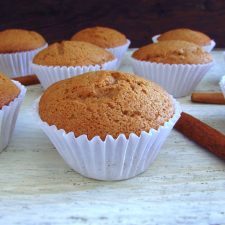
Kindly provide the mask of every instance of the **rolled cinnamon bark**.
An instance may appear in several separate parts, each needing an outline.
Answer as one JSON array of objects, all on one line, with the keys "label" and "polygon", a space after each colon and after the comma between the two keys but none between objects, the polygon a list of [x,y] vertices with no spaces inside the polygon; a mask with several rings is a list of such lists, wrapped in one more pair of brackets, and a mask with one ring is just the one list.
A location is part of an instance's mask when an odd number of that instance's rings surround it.
[{"label": "rolled cinnamon bark", "polygon": [[28,76],[24,76],[12,78],[14,80],[18,81],[22,84],[26,86],[30,85],[39,84],[40,82],[37,77],[36,75],[26,75]]},{"label": "rolled cinnamon bark", "polygon": [[192,93],[191,98],[192,102],[204,103],[211,104],[225,104],[225,99],[222,93],[221,92],[211,93],[203,92],[205,93],[198,92],[200,93],[195,92],[197,93]]},{"label": "rolled cinnamon bark", "polygon": [[199,145],[208,150],[222,159],[225,160],[225,135],[192,116],[188,114],[183,112],[181,115],[180,119],[178,121],[175,126],[175,129],[180,132],[187,137],[198,144]]}]

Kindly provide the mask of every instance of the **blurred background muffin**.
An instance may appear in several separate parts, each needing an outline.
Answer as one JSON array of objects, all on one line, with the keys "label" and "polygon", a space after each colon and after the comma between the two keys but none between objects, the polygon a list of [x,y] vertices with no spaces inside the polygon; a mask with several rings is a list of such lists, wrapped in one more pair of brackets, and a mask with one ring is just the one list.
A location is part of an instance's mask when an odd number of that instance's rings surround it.
[{"label": "blurred background muffin", "polygon": [[115,68],[117,60],[112,54],[104,49],[92,44],[87,42],[75,41],[63,41],[59,43],[55,43],[51,45],[47,48],[41,51],[34,57],[32,67],[35,73],[38,77],[43,87],[46,88],[50,85],[57,81],[81,74],[85,72],[106,69],[106,70]]},{"label": "blurred background muffin", "polygon": [[211,55],[203,50],[200,46],[189,42],[177,40],[172,40],[170,41],[161,41],[157,43],[150,44],[140,48],[133,53],[131,59],[132,66],[135,73],[146,78],[154,81],[159,84],[163,87],[171,94],[175,97],[182,97],[187,95],[194,90],[197,85],[201,80],[207,71],[212,67],[213,63],[213,59]]},{"label": "blurred background muffin", "polygon": [[177,29],[171,30],[161,34],[159,38],[158,37],[158,41],[173,40],[181,40],[194,43],[198,45],[202,46],[210,44],[211,39],[205,34],[201,32],[192,30],[190,29],[184,28],[180,28],[182,29]]},{"label": "blurred background muffin", "polygon": [[22,102],[25,96],[26,90],[19,82],[14,81],[14,82],[4,75],[4,74],[0,73],[0,152],[8,145],[12,135],[14,129],[18,114],[19,109]]},{"label": "blurred background muffin", "polygon": [[33,73],[30,67],[30,64],[35,54],[36,54],[43,48],[47,47],[47,44],[45,40],[41,35],[36,32],[27,30],[19,29],[8,29],[0,32],[0,70],[11,77],[29,75]]},{"label": "blurred background muffin", "polygon": [[185,41],[177,40],[173,40],[171,41],[167,41],[159,42],[154,44],[150,44],[140,48],[133,53],[132,56],[134,58],[142,61],[146,61],[167,64],[201,64],[210,63],[212,60],[212,56],[208,53],[203,51],[201,47],[195,44]]},{"label": "blurred background muffin", "polygon": [[122,59],[130,44],[130,42],[126,37],[125,35],[118,31],[114,29],[106,27],[91,27],[82,30],[76,33],[72,36],[71,40],[84,41],[89,42],[98,46],[104,48],[112,53],[117,59],[118,57],[118,67],[120,64]]},{"label": "blurred background muffin", "polygon": [[193,43],[198,45],[204,48],[205,51],[209,52],[214,48],[215,44],[215,43],[210,37],[205,34],[201,32],[185,28],[181,28],[179,29],[174,29],[161,34],[156,36],[153,38],[153,42],[161,41],[176,40],[181,40]]},{"label": "blurred background muffin", "polygon": [[1,73],[0,74],[0,111],[3,107],[3,106],[7,105],[12,101],[19,95],[20,91],[20,90],[11,80]]}]

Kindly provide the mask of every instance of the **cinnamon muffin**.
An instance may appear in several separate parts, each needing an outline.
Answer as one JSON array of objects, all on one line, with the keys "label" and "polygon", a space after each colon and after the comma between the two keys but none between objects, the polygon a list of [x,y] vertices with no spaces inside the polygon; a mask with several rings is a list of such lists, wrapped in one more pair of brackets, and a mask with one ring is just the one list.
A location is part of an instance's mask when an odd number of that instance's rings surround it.
[{"label": "cinnamon muffin", "polygon": [[189,95],[195,88],[209,69],[213,66],[213,61],[212,57],[209,53],[204,51],[200,46],[189,42],[177,40],[173,40],[169,41],[164,41],[152,44],[147,45],[137,50],[132,54],[131,61],[134,72],[139,75],[151,80],[157,83],[165,89],[172,95],[175,97],[183,97]]},{"label": "cinnamon muffin", "polygon": [[47,46],[45,39],[41,35],[36,32],[27,30],[19,29],[8,29],[0,32],[0,70],[6,74],[11,77],[24,76],[28,75],[33,74],[31,67],[31,63],[34,56],[41,50]]},{"label": "cinnamon muffin", "polygon": [[42,47],[46,44],[45,40],[41,35],[34,31],[25,30],[21,29],[6,29],[8,30],[1,31],[0,34],[0,53],[11,53],[27,51],[33,50]]},{"label": "cinnamon muffin", "polygon": [[0,132],[0,152],[7,147],[9,143],[14,129],[18,114],[19,109],[25,96],[26,90],[26,88],[18,82],[16,81],[12,81],[4,75],[5,74],[0,73]]},{"label": "cinnamon muffin", "polygon": [[199,46],[195,44],[189,42],[177,40],[173,40],[169,41],[166,41],[150,44],[140,48],[140,49],[136,50],[132,55],[132,57],[138,60],[145,61],[160,63],[167,64],[204,64],[212,62],[212,56],[208,53],[203,51],[203,49]]},{"label": "cinnamon muffin", "polygon": [[36,55],[33,60],[33,63],[40,65],[51,66],[78,66],[97,65],[95,64],[101,65],[105,63],[106,62],[111,61],[115,59],[113,55],[105,50],[95,45],[89,43],[78,41],[63,41],[60,43],[55,43],[51,45],[47,48],[43,50]]},{"label": "cinnamon muffin", "polygon": [[74,132],[75,136],[86,134],[89,140],[98,135],[103,141],[108,134],[116,138],[122,133],[127,137],[132,133],[139,135],[143,131],[149,132],[151,128],[157,129],[170,119],[174,114],[174,108],[172,98],[163,89],[153,82],[145,80],[141,78],[127,73],[114,71],[100,71],[88,73],[65,80],[56,83],[51,86],[45,91],[40,100],[39,107],[39,114],[42,120],[46,122],[50,125],[54,125],[59,129],[63,129],[67,132]]},{"label": "cinnamon muffin", "polygon": [[116,67],[117,69],[120,65],[122,60],[130,44],[130,40],[127,39],[125,35],[114,29],[109,28],[105,27],[90,27],[92,28],[87,28],[80,31],[73,35],[74,36],[70,40],[77,41],[83,41],[91,43],[103,48],[110,52],[118,59]]},{"label": "cinnamon muffin", "polygon": [[45,89],[52,84],[60,80],[67,79],[73,76],[76,76],[83,73],[91,71],[104,70],[110,70],[116,68],[117,60],[111,53],[97,46],[90,43],[77,41],[63,41],[60,43],[55,43],[51,45],[36,55],[33,61],[32,67],[35,73],[38,77],[42,85]]},{"label": "cinnamon muffin", "polygon": [[76,33],[72,36],[71,40],[79,41],[83,41],[91,43],[103,48],[112,48],[117,47],[123,45],[127,43],[127,39],[125,35],[114,29],[105,27],[100,27],[96,26],[98,27],[93,27],[84,29]]},{"label": "cinnamon muffin", "polygon": [[20,91],[20,90],[11,80],[1,73],[0,74],[0,110],[1,110],[3,106],[7,105],[12,101],[19,95]]},{"label": "cinnamon muffin", "polygon": [[166,32],[162,34],[158,37],[158,41],[178,40],[181,40],[189,42],[202,46],[209,45],[211,41],[211,38],[205,34],[201,32],[185,28],[182,28],[178,29],[174,29]]}]

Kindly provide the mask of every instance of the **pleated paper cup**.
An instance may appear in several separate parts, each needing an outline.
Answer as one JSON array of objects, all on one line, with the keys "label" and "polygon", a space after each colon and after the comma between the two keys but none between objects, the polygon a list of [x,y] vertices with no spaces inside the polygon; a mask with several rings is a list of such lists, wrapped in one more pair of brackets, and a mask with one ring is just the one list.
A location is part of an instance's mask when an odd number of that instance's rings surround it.
[{"label": "pleated paper cup", "polygon": [[[215,46],[216,44],[216,43],[213,39],[212,41],[211,39],[210,44],[202,46],[203,50],[207,52],[211,52]],[[152,39],[153,43],[157,43],[158,41],[158,37],[159,39],[160,35],[156,35],[152,37]]]},{"label": "pleated paper cup", "polygon": [[18,82],[17,81],[13,81],[20,90],[20,92],[19,96],[9,103],[10,104],[2,107],[4,108],[0,109],[0,152],[7,147],[10,141],[15,125],[20,107],[22,103],[26,93],[26,88]]},{"label": "pleated paper cup", "polygon": [[208,71],[213,65],[213,62],[205,64],[167,64],[151,62],[142,61],[135,59],[131,57],[131,62],[133,70],[135,74],[143,77],[149,80],[151,80],[157,83],[165,89],[172,95],[175,97],[183,97],[189,95],[196,87]]},{"label": "pleated paper cup", "polygon": [[216,42],[213,40],[211,40],[209,45],[205,45],[201,47],[205,50],[203,51],[210,52],[214,49],[215,45],[216,47]]},{"label": "pleated paper cup", "polygon": [[78,66],[73,67],[73,66],[68,67],[66,66],[44,66],[32,63],[31,66],[34,72],[37,76],[43,88],[45,89],[51,85],[56,82],[76,76],[87,72],[102,70],[113,70],[116,68],[117,62],[117,58],[113,60],[105,63],[101,65]]},{"label": "pleated paper cup", "polygon": [[44,46],[30,51],[18,52],[14,53],[10,53],[0,54],[0,71],[6,74],[10,77],[24,76],[28,75],[33,74],[33,72],[30,65],[32,61],[34,56],[40,51],[48,46],[46,43]]},{"label": "pleated paper cup", "polygon": [[157,43],[158,41],[158,37],[159,39],[160,35],[156,35],[152,37],[152,41],[153,43]]},{"label": "pleated paper cup", "polygon": [[223,76],[219,84],[225,98],[225,76]]},{"label": "pleated paper cup", "polygon": [[101,180],[124,180],[135,176],[147,170],[158,154],[161,147],[170,133],[177,120],[180,118],[181,110],[179,103],[173,99],[175,110],[174,116],[162,126],[160,126],[158,130],[152,129],[148,132],[142,131],[139,137],[132,132],[127,139],[124,134],[120,134],[115,140],[111,135],[107,135],[104,141],[98,136],[96,136],[90,140],[88,140],[87,135],[82,135],[77,138],[73,132],[67,133],[62,129],[59,130],[55,125],[50,126],[45,122],[40,119],[38,107],[39,107],[39,98],[34,105],[35,115],[42,129],[56,148],[59,153],[68,165],[77,172],[86,177]]},{"label": "pleated paper cup", "polygon": [[106,48],[106,50],[110,52],[118,59],[116,67],[117,69],[120,65],[124,55],[129,47],[131,42],[129,42],[131,41],[127,39],[127,43],[125,45],[117,46],[119,47],[110,48]]}]

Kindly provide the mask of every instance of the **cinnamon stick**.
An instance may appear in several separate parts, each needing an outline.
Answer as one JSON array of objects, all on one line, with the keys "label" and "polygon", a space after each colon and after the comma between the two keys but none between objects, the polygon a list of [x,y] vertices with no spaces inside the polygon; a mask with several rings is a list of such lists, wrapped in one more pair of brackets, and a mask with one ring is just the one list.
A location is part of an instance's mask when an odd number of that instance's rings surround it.
[{"label": "cinnamon stick", "polygon": [[22,84],[26,86],[30,85],[39,84],[40,82],[37,77],[36,75],[26,75],[28,76],[24,76],[12,78],[14,80],[18,81]]},{"label": "cinnamon stick", "polygon": [[225,104],[225,99],[222,93],[221,92],[211,93],[206,93],[208,92],[201,93],[201,92],[199,93],[195,92],[197,93],[192,93],[191,98],[192,102],[204,103],[213,104]]},{"label": "cinnamon stick", "polygon": [[178,121],[175,126],[175,129],[180,132],[187,137],[195,142],[199,145],[208,150],[219,157],[225,160],[225,135],[192,116],[188,114],[183,112],[181,115],[180,119]]}]

